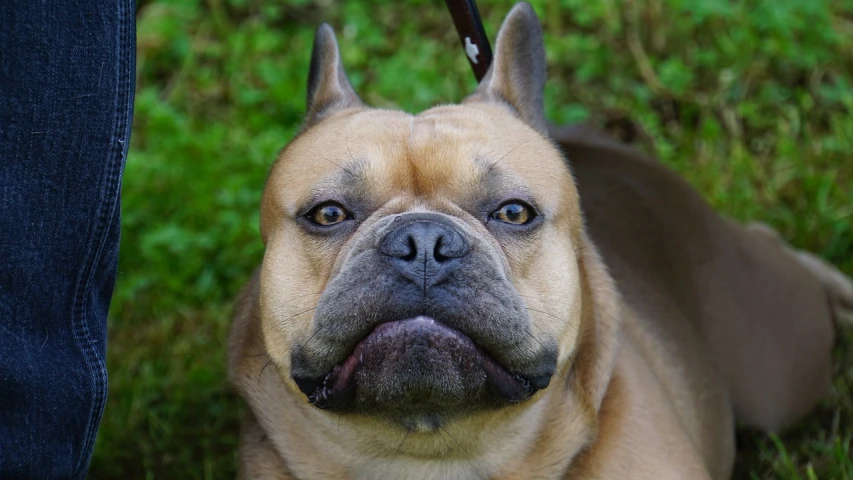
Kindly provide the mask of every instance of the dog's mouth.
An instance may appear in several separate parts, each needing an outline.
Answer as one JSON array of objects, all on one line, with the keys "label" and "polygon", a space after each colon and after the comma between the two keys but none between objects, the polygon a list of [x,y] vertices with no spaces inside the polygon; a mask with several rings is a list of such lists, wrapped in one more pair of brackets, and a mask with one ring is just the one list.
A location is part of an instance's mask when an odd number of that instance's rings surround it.
[{"label": "dog's mouth", "polygon": [[487,404],[499,406],[526,400],[539,390],[548,387],[550,375],[526,377],[508,371],[463,333],[428,317],[420,316],[415,318],[382,323],[356,345],[354,351],[322,378],[293,378],[312,404],[323,409],[342,411],[346,410],[433,413],[439,413]]}]

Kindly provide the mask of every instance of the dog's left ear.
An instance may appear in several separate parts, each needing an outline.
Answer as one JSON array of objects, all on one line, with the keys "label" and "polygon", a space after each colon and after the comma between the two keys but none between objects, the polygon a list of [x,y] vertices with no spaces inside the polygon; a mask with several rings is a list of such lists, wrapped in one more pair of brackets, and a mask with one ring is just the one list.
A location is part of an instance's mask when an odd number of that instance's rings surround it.
[{"label": "dog's left ear", "polygon": [[546,60],[542,30],[538,19],[532,7],[527,3],[519,3],[514,6],[505,19],[498,33],[493,63],[473,94],[462,102],[504,102],[514,109],[520,119],[544,135],[548,135],[543,103],[543,92],[546,75]]},{"label": "dog's left ear", "polygon": [[310,127],[336,111],[349,108],[361,107],[363,104],[353,89],[348,79],[340,57],[339,50],[334,31],[329,25],[324,23],[320,26],[316,32],[309,70],[305,127]]}]

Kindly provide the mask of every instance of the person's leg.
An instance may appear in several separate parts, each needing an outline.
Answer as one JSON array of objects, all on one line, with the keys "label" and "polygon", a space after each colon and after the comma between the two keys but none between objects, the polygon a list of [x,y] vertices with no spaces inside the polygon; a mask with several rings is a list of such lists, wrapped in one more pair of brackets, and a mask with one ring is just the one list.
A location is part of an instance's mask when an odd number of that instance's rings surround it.
[{"label": "person's leg", "polygon": [[115,278],[119,238],[119,202],[121,177],[130,134],[135,74],[135,10],[133,0],[1,0],[0,5],[0,478],[85,478],[106,396],[106,317]]}]

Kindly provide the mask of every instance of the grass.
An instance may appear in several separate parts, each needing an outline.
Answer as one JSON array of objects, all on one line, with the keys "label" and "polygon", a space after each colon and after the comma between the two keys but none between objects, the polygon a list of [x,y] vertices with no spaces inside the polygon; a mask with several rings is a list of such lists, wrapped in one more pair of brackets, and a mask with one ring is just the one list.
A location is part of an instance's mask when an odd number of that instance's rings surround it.
[{"label": "grass", "polygon": [[[336,27],[351,81],[367,103],[418,111],[436,103],[459,101],[475,84],[442,2],[295,0],[138,0],[138,84],[133,139],[123,184],[123,225],[120,268],[110,318],[109,354],[110,394],[91,467],[90,478],[234,478],[237,427],[243,405],[224,382],[225,344],[233,295],[262,257],[257,214],[261,188],[276,153],[293,135],[301,121],[313,29],[324,20]],[[686,177],[719,211],[738,219],[759,219],[772,225],[796,246],[814,251],[853,275],[853,39],[853,2],[840,0],[597,0],[534,0],[544,24],[550,69],[546,98],[549,119],[556,122],[593,121],[655,153]],[[853,332],[842,332],[835,352],[837,368],[833,393],[806,421],[778,437],[741,430],[736,478],[853,479]],[[481,15],[492,39],[511,2],[480,0]]]}]

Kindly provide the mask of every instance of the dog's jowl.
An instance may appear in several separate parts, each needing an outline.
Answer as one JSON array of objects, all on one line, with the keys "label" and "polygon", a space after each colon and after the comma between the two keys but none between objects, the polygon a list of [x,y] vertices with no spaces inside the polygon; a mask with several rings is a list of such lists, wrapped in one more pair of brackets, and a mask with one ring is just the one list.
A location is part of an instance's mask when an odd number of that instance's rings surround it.
[{"label": "dog's jowl", "polygon": [[726,479],[734,462],[734,422],[777,431],[805,414],[828,388],[835,318],[853,307],[853,288],[844,276],[815,257],[789,248],[771,229],[758,225],[743,226],[718,216],[681,179],[661,165],[585,126],[549,128],[542,111],[545,57],[539,23],[529,5],[519,4],[510,12],[498,34],[493,66],[475,91],[461,104],[436,107],[416,115],[364,106],[347,80],[331,28],[318,29],[310,68],[307,114],[303,131],[282,152],[270,173],[261,204],[261,229],[266,251],[262,264],[238,299],[229,348],[231,381],[249,404],[240,446],[240,477],[246,479]]}]

